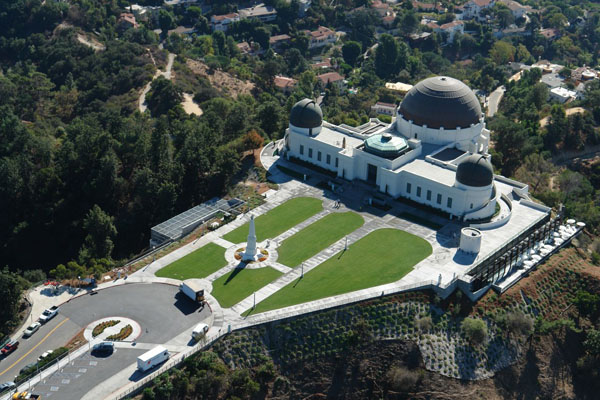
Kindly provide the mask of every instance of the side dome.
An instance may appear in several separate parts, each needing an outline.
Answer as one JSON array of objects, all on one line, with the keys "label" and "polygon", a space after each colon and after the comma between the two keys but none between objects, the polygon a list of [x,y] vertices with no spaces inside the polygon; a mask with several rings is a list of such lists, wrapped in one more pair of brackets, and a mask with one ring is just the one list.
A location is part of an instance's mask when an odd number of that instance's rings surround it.
[{"label": "side dome", "polygon": [[322,126],[323,116],[322,111],[315,101],[310,99],[303,99],[296,103],[292,108],[290,114],[290,124],[299,128],[314,128]]},{"label": "side dome", "polygon": [[480,187],[489,186],[493,181],[493,168],[483,155],[479,154],[473,154],[462,161],[458,166],[456,172],[456,181],[464,185],[474,187]]},{"label": "side dome", "polygon": [[420,81],[407,93],[400,105],[399,112],[406,120],[412,120],[414,124],[422,126],[426,124],[428,128],[438,129],[443,127],[452,131],[458,127],[467,128],[478,123],[482,115],[480,103],[471,89],[464,83],[451,77],[437,76]]}]

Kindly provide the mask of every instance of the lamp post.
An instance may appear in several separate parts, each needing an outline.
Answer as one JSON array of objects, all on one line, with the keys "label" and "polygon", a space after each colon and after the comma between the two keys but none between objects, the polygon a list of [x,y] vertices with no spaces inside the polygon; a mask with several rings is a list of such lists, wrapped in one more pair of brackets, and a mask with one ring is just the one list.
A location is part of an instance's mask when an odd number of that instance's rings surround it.
[{"label": "lamp post", "polygon": [[303,269],[304,271],[304,262],[302,262],[301,267],[302,268],[301,271],[301,278],[303,278],[304,274]]},{"label": "lamp post", "polygon": [[346,235],[345,240],[345,250],[344,248],[345,252],[348,248],[348,238]]},{"label": "lamp post", "polygon": [[256,292],[254,292],[253,295],[253,309],[255,309],[256,305]]}]

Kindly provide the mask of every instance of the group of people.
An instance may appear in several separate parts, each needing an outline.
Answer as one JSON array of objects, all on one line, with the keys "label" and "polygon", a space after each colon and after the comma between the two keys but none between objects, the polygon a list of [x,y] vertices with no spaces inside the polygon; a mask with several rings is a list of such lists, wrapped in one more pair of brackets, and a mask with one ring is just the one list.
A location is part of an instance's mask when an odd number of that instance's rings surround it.
[{"label": "group of people", "polygon": [[341,205],[341,203],[339,199],[335,201],[333,208],[339,209]]}]

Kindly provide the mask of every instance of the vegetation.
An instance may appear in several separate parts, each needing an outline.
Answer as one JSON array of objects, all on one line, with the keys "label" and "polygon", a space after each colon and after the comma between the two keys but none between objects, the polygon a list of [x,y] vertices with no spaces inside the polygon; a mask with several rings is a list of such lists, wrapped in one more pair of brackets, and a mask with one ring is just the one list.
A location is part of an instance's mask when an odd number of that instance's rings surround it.
[{"label": "vegetation", "polygon": [[92,332],[92,336],[95,337],[99,335],[104,332],[105,329],[116,325],[121,321],[117,320],[108,320],[110,321],[106,321],[99,324],[94,327]]},{"label": "vegetation", "polygon": [[209,243],[197,250],[164,267],[156,272],[156,276],[182,280],[193,278],[204,278],[224,267],[227,263],[224,256],[225,249],[213,243]]},{"label": "vegetation", "polygon": [[[298,197],[287,201],[255,219],[255,227],[257,240],[260,241],[275,237],[308,218],[320,212],[323,208],[321,200],[315,198],[305,197]],[[249,227],[247,223],[223,236],[224,239],[234,243],[241,243],[246,241]]]},{"label": "vegetation", "polygon": [[280,277],[282,273],[270,267],[262,267],[264,268],[253,269],[245,268],[241,269],[237,268],[212,282],[212,290],[211,295],[215,297],[219,303],[224,308],[228,308],[238,303],[269,283]]},{"label": "vegetation", "polygon": [[488,334],[488,330],[486,325],[484,321],[479,319],[469,318],[465,318],[461,324],[461,328],[464,334],[469,341],[474,344],[478,345],[483,343],[487,340]]},{"label": "vegetation", "polygon": [[413,266],[431,254],[432,250],[431,245],[423,239],[403,231],[392,229],[379,229],[362,238],[349,246],[348,250],[343,250],[308,272],[304,276],[289,284],[258,304],[252,313],[258,313],[358,290],[396,281],[411,271]]},{"label": "vegetation", "polygon": [[277,249],[278,255],[278,262],[290,267],[294,267],[318,253],[345,236],[351,233],[363,225],[364,220],[360,215],[353,212],[347,212],[345,213],[333,213],[328,215],[308,226],[282,242]]},{"label": "vegetation", "polygon": [[123,340],[127,338],[132,334],[133,330],[132,326],[129,324],[124,327],[117,333],[109,336],[105,339],[111,341],[119,341]]}]

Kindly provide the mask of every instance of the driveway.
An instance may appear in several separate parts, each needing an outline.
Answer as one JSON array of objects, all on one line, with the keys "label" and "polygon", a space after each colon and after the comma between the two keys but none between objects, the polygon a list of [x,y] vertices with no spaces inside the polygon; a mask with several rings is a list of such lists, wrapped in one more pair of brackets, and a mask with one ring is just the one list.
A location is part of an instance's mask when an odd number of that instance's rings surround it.
[{"label": "driveway", "polygon": [[488,117],[492,117],[497,113],[499,104],[502,98],[505,91],[505,87],[504,86],[500,86],[491,93],[487,100],[488,100],[488,106],[487,115]]},{"label": "driveway", "polygon": [[[107,317],[127,317],[137,322],[141,328],[141,333],[136,342],[162,345],[210,315],[210,308],[200,309],[197,304],[179,293],[178,287],[165,284],[147,284],[137,283],[123,285],[101,290],[95,295],[82,295],[62,305],[58,316],[43,326],[30,339],[20,339],[20,345],[18,349],[0,362],[0,382],[13,380],[23,366],[35,361],[45,351],[63,346],[92,322]],[[136,357],[147,350],[133,348],[119,348],[110,362],[99,362],[92,365],[94,374],[77,372],[77,385],[67,384],[53,384],[51,388],[39,385],[39,392],[47,392],[44,398],[59,391],[61,399],[80,399],[81,395],[127,366],[135,362]]]}]

